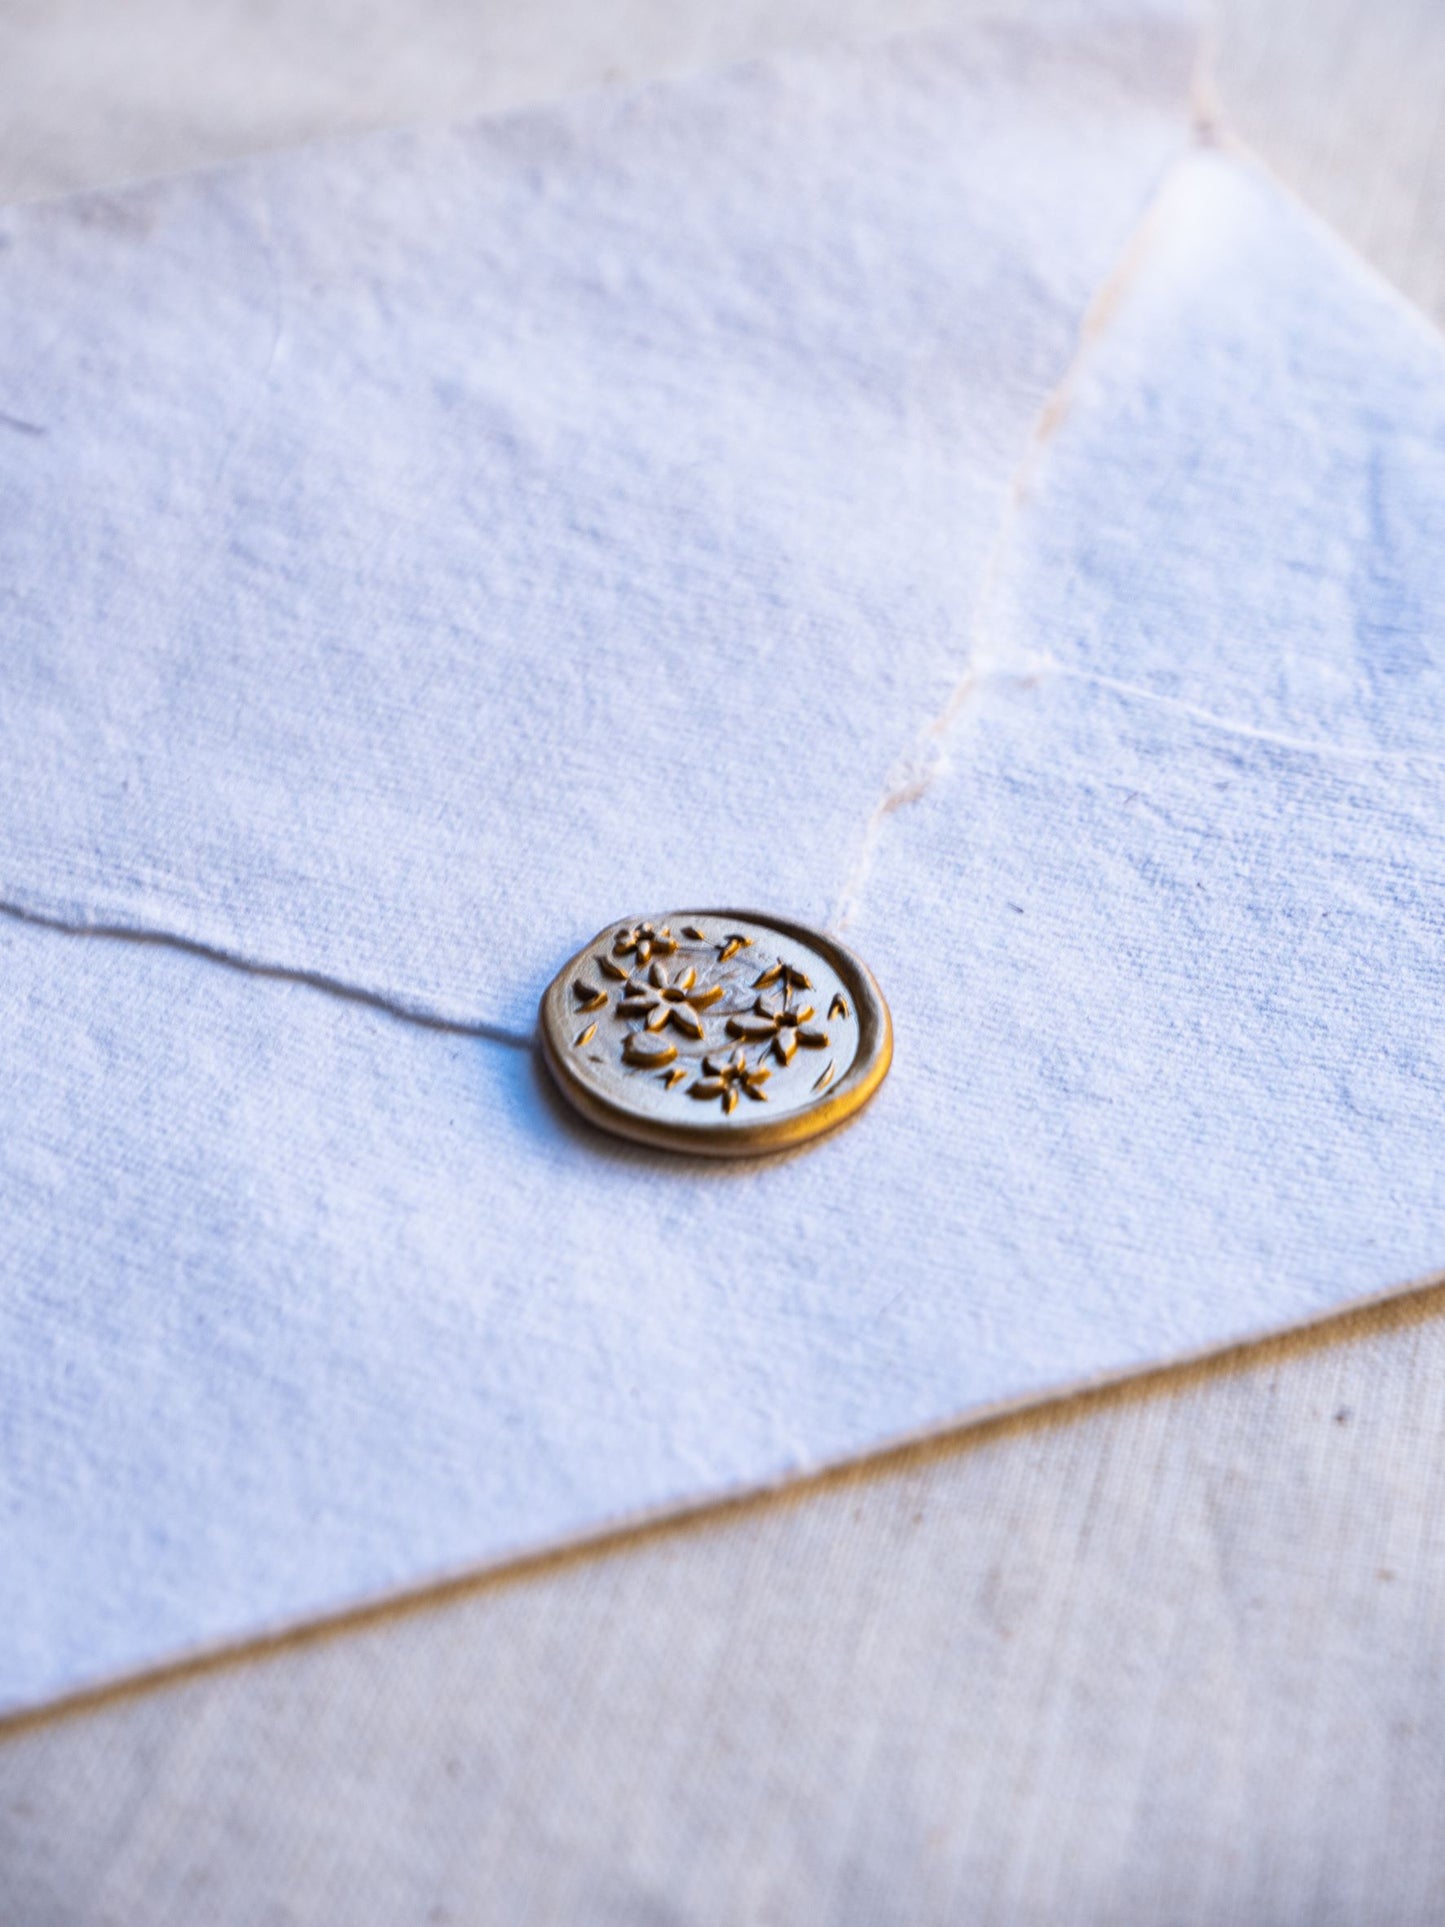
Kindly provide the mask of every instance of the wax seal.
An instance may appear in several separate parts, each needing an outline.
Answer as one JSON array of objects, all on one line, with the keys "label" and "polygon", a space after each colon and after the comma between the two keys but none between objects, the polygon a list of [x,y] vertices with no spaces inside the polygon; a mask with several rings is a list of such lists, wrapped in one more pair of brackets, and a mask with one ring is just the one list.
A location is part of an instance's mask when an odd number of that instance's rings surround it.
[{"label": "wax seal", "polygon": [[567,1100],[596,1126],[654,1146],[713,1157],[745,1156],[795,1146],[835,1127],[863,1107],[882,1082],[891,1062],[892,1036],[888,1007],[867,967],[837,939],[755,911],[685,910],[623,919],[603,930],[563,967],[542,997],[539,1038],[550,1070]]}]

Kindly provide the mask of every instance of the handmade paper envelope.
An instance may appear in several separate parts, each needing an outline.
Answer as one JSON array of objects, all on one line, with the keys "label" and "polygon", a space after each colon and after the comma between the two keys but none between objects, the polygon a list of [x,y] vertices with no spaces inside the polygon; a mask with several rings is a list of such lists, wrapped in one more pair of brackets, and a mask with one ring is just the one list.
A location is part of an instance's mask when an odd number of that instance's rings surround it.
[{"label": "handmade paper envelope", "polygon": [[[1163,9],[808,54],[444,134],[387,136],[5,217],[0,329],[0,985],[5,1130],[0,1135],[0,1693],[11,1706],[659,1509],[760,1483],[1000,1404],[1222,1343],[1421,1278],[1445,1252],[1439,1046],[1445,359],[1433,334],[1246,163],[1203,150],[1187,123],[1190,34]],[[893,1002],[896,1069],[859,1123],[804,1154],[720,1171],[618,1144],[569,1121],[528,1047],[536,995],[560,960],[614,914],[712,899],[842,926]]]}]

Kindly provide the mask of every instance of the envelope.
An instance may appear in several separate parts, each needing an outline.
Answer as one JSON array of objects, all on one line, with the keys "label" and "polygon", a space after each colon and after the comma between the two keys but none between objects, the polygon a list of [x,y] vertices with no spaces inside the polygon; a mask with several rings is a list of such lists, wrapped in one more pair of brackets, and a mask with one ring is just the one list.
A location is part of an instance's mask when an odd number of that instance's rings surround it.
[{"label": "envelope", "polygon": [[[1191,28],[1169,8],[1145,5],[821,50],[448,131],[380,136],[5,215],[0,263],[0,987],[5,1125],[0,1141],[0,1702],[11,1708],[633,1520],[774,1481],[1012,1403],[1232,1342],[1426,1277],[1445,1249],[1437,1116],[1445,390],[1436,335],[1261,173],[1190,125]],[[625,910],[746,901],[845,933],[893,1004],[896,1068],[857,1123],[804,1153],[718,1170],[619,1143],[571,1120],[531,1050],[536,997],[566,955]]]}]

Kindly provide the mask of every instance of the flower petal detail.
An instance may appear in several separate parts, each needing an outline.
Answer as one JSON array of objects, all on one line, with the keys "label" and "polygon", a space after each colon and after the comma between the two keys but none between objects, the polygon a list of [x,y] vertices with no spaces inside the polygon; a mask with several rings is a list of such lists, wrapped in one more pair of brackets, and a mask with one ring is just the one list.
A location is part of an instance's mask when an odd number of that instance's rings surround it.
[{"label": "flower petal detail", "polygon": [[661,1068],[677,1057],[676,1048],[668,1041],[642,1032],[629,1034],[624,1047],[624,1057],[629,1063],[648,1068]]},{"label": "flower petal detail", "polygon": [[685,1004],[674,1004],[667,1007],[667,1015],[675,1026],[686,1034],[700,1041],[704,1035],[704,1028],[701,1020],[691,1008]]},{"label": "flower petal detail", "polygon": [[758,1041],[773,1036],[776,1030],[776,1023],[767,1019],[749,1016],[728,1018],[727,1029],[731,1035],[753,1041]]},{"label": "flower petal detail", "polygon": [[829,1039],[825,1032],[815,1029],[804,1028],[797,1031],[797,1040],[799,1044],[811,1049],[827,1048]]}]

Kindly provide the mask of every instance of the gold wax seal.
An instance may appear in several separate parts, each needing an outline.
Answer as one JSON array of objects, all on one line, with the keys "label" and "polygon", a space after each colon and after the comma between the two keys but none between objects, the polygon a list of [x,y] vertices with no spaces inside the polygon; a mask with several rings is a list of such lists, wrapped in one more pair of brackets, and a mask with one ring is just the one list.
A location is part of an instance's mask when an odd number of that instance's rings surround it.
[{"label": "gold wax seal", "polygon": [[865,965],[837,939],[752,911],[696,910],[625,919],[607,927],[560,970],[540,1002],[540,1038],[546,1061],[565,1098],[593,1124],[650,1145],[715,1157],[744,1156],[795,1146],[837,1126],[866,1103],[887,1075],[893,1048],[887,1004]]}]

